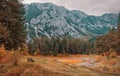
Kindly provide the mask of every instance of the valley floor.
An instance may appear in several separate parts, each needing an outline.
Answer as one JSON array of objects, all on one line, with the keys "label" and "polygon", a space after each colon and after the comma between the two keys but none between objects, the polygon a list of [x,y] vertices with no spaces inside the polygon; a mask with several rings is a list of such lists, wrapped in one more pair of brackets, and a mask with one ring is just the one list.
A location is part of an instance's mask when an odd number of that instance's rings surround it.
[{"label": "valley floor", "polygon": [[[10,58],[3,57],[3,61],[1,58],[0,69],[0,76],[120,76],[120,56],[115,57],[117,58],[108,59],[107,57],[98,55],[71,55],[65,56],[59,55],[55,57],[53,56],[29,56],[21,55],[16,66],[11,64],[13,63],[6,60],[5,62],[5,58],[8,59]],[[32,60],[28,60],[29,57]],[[33,60],[34,62],[30,61]]]}]

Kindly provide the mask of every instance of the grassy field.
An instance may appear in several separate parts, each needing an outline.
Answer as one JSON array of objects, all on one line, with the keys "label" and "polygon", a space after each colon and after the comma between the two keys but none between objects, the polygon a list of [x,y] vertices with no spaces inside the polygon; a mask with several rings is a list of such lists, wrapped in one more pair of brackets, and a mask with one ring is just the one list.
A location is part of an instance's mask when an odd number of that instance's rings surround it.
[{"label": "grassy field", "polygon": [[[7,55],[1,58],[0,63],[0,76],[120,76],[119,71],[113,72],[113,70],[109,69],[107,72],[105,66],[106,65],[108,61],[106,63],[105,60],[107,60],[103,57],[96,55],[90,55],[92,56],[86,55],[77,55],[61,56],[56,56],[58,57],[50,56],[28,56],[16,54],[10,54],[12,55]],[[87,64],[94,64],[94,66],[92,65],[79,65],[82,63],[86,63],[87,61]],[[28,61],[28,58],[30,58],[35,61],[34,62]],[[90,60],[94,58],[94,61]],[[112,61],[111,59],[109,62]]]}]

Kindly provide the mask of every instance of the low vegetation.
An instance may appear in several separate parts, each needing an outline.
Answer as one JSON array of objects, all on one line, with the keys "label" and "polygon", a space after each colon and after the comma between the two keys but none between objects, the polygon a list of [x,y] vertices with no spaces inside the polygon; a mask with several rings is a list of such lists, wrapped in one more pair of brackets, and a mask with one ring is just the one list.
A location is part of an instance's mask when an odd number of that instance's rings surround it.
[{"label": "low vegetation", "polygon": [[[14,55],[16,54],[11,54],[3,56],[3,57],[0,62],[0,76],[57,76],[89,76],[114,76],[119,75],[119,69],[120,64],[117,64],[120,62],[118,57],[108,60],[107,57],[98,55],[90,55],[92,56],[86,55],[74,55],[62,56],[58,57],[60,56],[53,57],[55,56],[31,56],[21,55],[20,58],[18,54],[16,58],[17,60],[17,65],[14,64],[14,61],[11,61],[14,59]],[[88,66],[90,67],[84,66],[79,65],[77,64],[82,64],[87,62],[88,64],[92,64],[96,66]],[[95,59],[95,61],[91,63],[91,60],[85,60],[88,58]],[[30,58],[35,61],[33,62],[28,60],[28,58]],[[80,62],[80,58],[81,59],[86,59],[82,61],[82,60]],[[118,62],[115,62],[116,61]]]}]

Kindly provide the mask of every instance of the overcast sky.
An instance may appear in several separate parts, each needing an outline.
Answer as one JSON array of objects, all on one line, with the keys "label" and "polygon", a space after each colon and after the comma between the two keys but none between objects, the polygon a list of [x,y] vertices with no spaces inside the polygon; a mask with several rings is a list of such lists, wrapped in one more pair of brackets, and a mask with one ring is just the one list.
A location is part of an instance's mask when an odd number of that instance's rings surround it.
[{"label": "overcast sky", "polygon": [[34,3],[32,2],[38,3],[36,2],[41,3],[50,2],[60,6],[63,6],[71,10],[79,10],[84,12],[90,15],[101,15],[105,13],[118,13],[120,10],[120,0],[24,0],[23,3],[29,4],[30,3]]}]

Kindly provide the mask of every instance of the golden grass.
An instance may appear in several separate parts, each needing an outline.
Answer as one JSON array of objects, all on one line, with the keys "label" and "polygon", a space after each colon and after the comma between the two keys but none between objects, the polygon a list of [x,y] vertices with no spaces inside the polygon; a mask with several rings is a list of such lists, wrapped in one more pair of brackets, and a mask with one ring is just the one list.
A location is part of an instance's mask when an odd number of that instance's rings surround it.
[{"label": "golden grass", "polygon": [[8,70],[8,72],[3,75],[7,76],[66,76],[66,75],[58,72],[54,72],[47,69],[43,67],[38,64],[34,63],[27,62],[25,63],[19,64],[18,66],[14,67],[13,68]]},{"label": "golden grass", "polygon": [[84,62],[83,60],[75,60],[69,59],[71,60],[59,60],[60,62],[68,64],[76,64]]},{"label": "golden grass", "polygon": [[[97,55],[91,55],[93,56],[86,55],[82,55],[84,56],[80,55],[74,56],[74,55],[62,57],[62,56],[55,57],[51,56],[49,57],[48,55],[47,57],[41,56],[26,56],[20,55],[17,53],[18,54],[13,54],[5,55],[5,58],[4,56],[1,62],[3,63],[0,63],[5,65],[3,66],[1,66],[0,69],[0,76],[100,76],[99,74],[100,74],[101,73],[101,76],[105,76],[109,76],[109,75],[110,74],[106,74],[100,72],[100,73],[99,72],[100,69],[96,67],[91,70],[85,67],[81,66],[74,65],[76,64],[84,62],[83,60],[75,59],[78,58],[87,58],[85,57],[90,58],[88,57],[94,58],[96,59],[95,63],[99,63],[100,62],[104,60],[102,59],[106,60],[105,58]],[[34,62],[29,62],[28,63],[27,58],[31,58],[36,61]],[[15,67],[15,65],[11,65],[11,63],[12,61],[12,64],[14,64],[14,60],[17,61],[17,65]],[[110,62],[114,62],[114,58],[113,60],[108,61]],[[98,69],[98,72],[94,71]],[[57,60],[61,60],[61,62],[60,62]],[[114,76],[115,75],[111,75],[110,76]],[[110,63],[105,63],[108,64]],[[103,63],[103,65],[102,68],[104,65]],[[112,71],[111,69],[110,72]],[[10,65],[8,65],[9,63]],[[116,62],[116,59],[115,60]],[[71,65],[68,65],[69,64]]]}]

